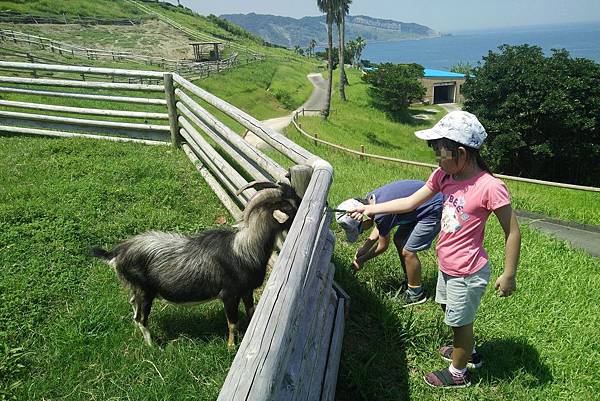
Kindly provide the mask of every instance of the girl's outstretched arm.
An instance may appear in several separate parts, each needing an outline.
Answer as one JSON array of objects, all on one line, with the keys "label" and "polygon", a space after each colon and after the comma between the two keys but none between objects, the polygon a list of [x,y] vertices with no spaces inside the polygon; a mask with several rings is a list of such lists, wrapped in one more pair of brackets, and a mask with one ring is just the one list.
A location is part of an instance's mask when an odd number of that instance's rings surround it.
[{"label": "girl's outstretched arm", "polygon": [[505,233],[505,252],[504,271],[496,281],[494,286],[500,296],[510,296],[516,289],[516,272],[520,254],[521,236],[517,219],[510,204],[499,208],[494,211]]},{"label": "girl's outstretched arm", "polygon": [[414,210],[420,205],[424,203],[435,195],[427,186],[423,186],[409,197],[395,199],[390,201],[377,204],[364,205],[348,211],[351,217],[358,220],[362,220],[362,215],[372,216],[378,214],[400,214],[407,213]]}]

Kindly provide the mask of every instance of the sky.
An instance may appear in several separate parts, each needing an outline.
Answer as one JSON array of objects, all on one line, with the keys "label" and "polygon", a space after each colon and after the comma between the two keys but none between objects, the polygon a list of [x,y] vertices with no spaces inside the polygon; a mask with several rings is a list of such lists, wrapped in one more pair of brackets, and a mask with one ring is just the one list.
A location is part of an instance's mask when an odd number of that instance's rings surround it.
[{"label": "sky", "polygon": [[[600,21],[600,0],[426,0],[353,0],[350,9],[350,15],[364,15],[372,17],[421,24],[442,32],[451,32],[468,30],[493,29],[506,27]],[[260,14],[270,14],[297,18],[320,15],[315,0],[180,0],[181,4],[203,15],[212,14],[216,15],[254,12]],[[167,0],[176,5],[177,0]]]}]

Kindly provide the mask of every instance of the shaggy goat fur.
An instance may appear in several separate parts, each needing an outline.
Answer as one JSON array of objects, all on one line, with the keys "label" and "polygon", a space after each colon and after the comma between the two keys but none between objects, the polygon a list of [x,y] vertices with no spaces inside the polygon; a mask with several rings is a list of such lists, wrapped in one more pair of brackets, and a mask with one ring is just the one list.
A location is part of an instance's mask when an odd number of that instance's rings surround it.
[{"label": "shaggy goat fur", "polygon": [[233,346],[237,328],[239,303],[241,299],[250,318],[254,309],[253,290],[261,285],[264,280],[267,264],[273,250],[277,235],[290,226],[296,211],[298,200],[290,189],[278,187],[258,191],[245,208],[243,224],[237,229],[212,229],[191,236],[174,233],[152,231],[137,235],[122,242],[109,251],[99,248],[92,249],[92,256],[101,258],[113,266],[119,279],[131,290],[133,295],[130,301],[133,305],[134,319],[142,332],[147,343],[151,345],[151,337],[147,325],[153,300],[158,297],[174,303],[196,303],[217,298],[223,300],[229,328],[228,345]]}]

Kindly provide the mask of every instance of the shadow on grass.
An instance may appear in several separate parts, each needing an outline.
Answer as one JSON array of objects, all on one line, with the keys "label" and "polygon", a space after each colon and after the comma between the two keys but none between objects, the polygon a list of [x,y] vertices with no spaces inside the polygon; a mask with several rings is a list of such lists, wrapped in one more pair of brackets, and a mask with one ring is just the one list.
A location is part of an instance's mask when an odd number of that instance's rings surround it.
[{"label": "shadow on grass", "polygon": [[336,400],[409,400],[409,392],[407,362],[405,350],[411,319],[403,322],[384,305],[379,297],[371,291],[350,272],[350,268],[344,268],[344,260],[334,255],[333,263],[337,266],[336,279],[351,296],[350,311],[346,324],[341,362],[336,391]]},{"label": "shadow on grass", "polygon": [[527,339],[520,337],[517,338],[497,339],[487,341],[479,346],[479,351],[485,359],[484,364],[477,372],[476,380],[480,380],[485,383],[494,384],[500,382],[511,382],[518,376],[525,374],[527,377],[524,381],[525,385],[532,388],[542,386],[554,380],[550,370],[540,359],[538,351],[528,343]]},{"label": "shadow on grass", "polygon": [[[175,307],[167,313],[163,313],[162,316],[150,316],[150,320],[154,317],[156,326],[160,329],[152,333],[154,341],[161,346],[181,338],[186,338],[198,341],[209,342],[220,339],[226,342],[227,338],[227,322],[222,303],[219,301],[215,301],[214,307],[209,310],[195,306],[185,307],[179,306]],[[240,317],[239,326],[240,334],[243,335],[249,323],[243,311],[243,307],[240,307]],[[237,343],[241,342],[241,338],[237,338]]]},{"label": "shadow on grass", "polygon": [[371,132],[368,132],[364,135],[368,143],[374,145],[387,148],[390,149],[401,149],[401,147],[394,144],[386,140],[381,140],[375,133]]}]

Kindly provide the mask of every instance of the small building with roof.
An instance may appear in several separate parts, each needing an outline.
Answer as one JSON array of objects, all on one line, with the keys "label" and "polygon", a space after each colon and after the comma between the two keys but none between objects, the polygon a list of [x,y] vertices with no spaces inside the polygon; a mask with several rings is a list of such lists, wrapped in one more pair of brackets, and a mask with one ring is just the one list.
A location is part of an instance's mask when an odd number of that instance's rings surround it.
[{"label": "small building with roof", "polygon": [[426,90],[426,93],[423,101],[430,104],[449,103],[458,103],[464,101],[464,97],[461,92],[461,87],[464,83],[467,77],[463,74],[440,70],[429,69],[425,68],[424,71],[424,77],[420,80]]}]

